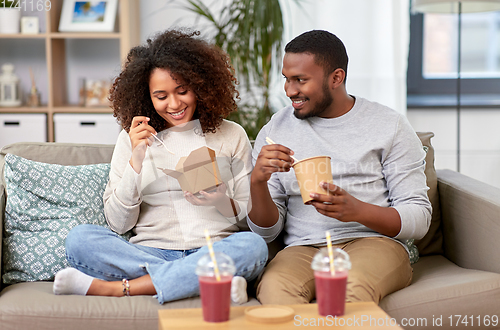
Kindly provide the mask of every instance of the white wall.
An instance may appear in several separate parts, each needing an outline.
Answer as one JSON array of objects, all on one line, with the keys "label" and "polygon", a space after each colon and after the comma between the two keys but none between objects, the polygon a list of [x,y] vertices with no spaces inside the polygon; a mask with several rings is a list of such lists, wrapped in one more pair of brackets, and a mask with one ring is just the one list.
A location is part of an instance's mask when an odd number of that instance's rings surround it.
[{"label": "white wall", "polygon": [[[500,109],[481,109],[467,108],[461,110],[460,115],[461,119],[460,123],[461,143],[460,172],[474,178],[500,188]],[[435,149],[435,165],[437,169],[457,169],[457,109],[440,109],[408,109],[407,116],[414,129],[418,131],[432,131],[435,135],[431,141]]]},{"label": "white wall", "polygon": [[[337,35],[345,44],[349,58],[347,85],[348,92],[386,105],[403,114],[406,112],[406,73],[409,36],[409,0],[302,0],[298,6],[293,0],[281,0],[285,26],[283,47],[298,34],[314,29],[327,30]],[[181,8],[182,0],[167,1],[155,0],[141,0],[141,40],[143,41],[156,32],[176,26],[191,27],[202,31],[202,35],[208,37],[203,20],[197,20],[195,15]],[[279,73],[272,77],[271,104],[276,110],[290,103],[283,92],[283,79]],[[216,15],[219,9],[227,0],[202,0]]]},{"label": "white wall", "polygon": [[[174,27],[188,27],[202,31],[205,37],[204,23],[188,10],[183,9],[183,4],[188,2],[184,0],[140,0],[140,21],[141,31],[140,36],[141,42],[145,42],[147,38],[151,37],[156,33]],[[223,3],[224,4],[225,0],[204,0],[203,2],[216,14]]]},{"label": "white wall", "polygon": [[69,39],[65,41],[66,57],[66,88],[68,95],[68,104],[78,104],[79,100],[79,93],[82,79],[101,80],[106,80],[111,81],[115,77],[119,75],[121,69],[120,64],[120,54],[119,41],[106,39],[95,40],[79,39]]},{"label": "white wall", "polygon": [[[394,86],[388,86],[384,81],[383,76],[374,77],[373,81],[363,80],[368,74],[369,69],[375,66],[375,70],[384,70],[388,68],[387,60],[395,66],[406,65],[393,60],[392,56],[398,57],[393,52],[385,56],[380,53],[374,54],[370,48],[376,37],[381,36],[380,42],[391,43],[395,36],[391,29],[394,25],[407,23],[403,18],[407,9],[404,1],[380,0],[352,0],[348,1],[326,0],[303,1],[300,9],[290,0],[282,0],[282,5],[285,15],[285,44],[298,34],[311,29],[327,29],[338,35],[345,42],[350,58],[348,78],[348,91],[397,108],[383,95],[396,90]],[[461,115],[462,119],[461,136],[461,172],[472,177],[491,184],[500,187],[500,133],[497,127],[500,122],[500,109],[463,109]],[[447,168],[456,170],[456,111],[452,109],[408,109],[407,116],[416,131],[431,131],[436,134],[432,141],[436,151],[436,168]],[[203,24],[192,14],[169,1],[151,0],[141,0],[141,42],[154,33],[175,26],[192,26],[203,31]],[[283,89],[281,77],[275,77],[273,90],[275,106],[279,107],[287,102]],[[367,5],[372,16],[383,17],[387,25],[382,24],[369,33],[366,32],[371,20],[361,9],[366,13]],[[213,7],[222,4],[222,0],[205,0],[206,5]],[[402,76],[400,81],[403,89],[406,77]],[[366,95],[373,89],[376,96]],[[376,11],[392,7],[392,11]],[[404,35],[399,42],[405,43]],[[406,109],[396,109],[404,113]],[[404,54],[399,58],[406,59]]]},{"label": "white wall", "polygon": [[388,106],[401,113],[406,114],[406,78],[409,36],[409,0],[326,0],[302,1],[300,6],[292,5],[294,1],[282,0],[283,7],[290,9],[286,11],[285,20],[288,27],[285,36],[285,43],[302,33],[314,29],[320,29],[330,31],[339,37],[345,45],[349,58],[349,63],[347,77],[347,88],[348,92]]},{"label": "white wall", "polygon": [[[379,56],[374,56],[367,50],[370,43],[374,42],[370,36],[365,35],[360,27],[367,24],[360,16],[356,6],[361,7],[360,3],[383,5],[375,8],[388,7],[401,0],[352,0],[348,1],[328,0],[303,0],[303,9],[297,8],[291,0],[282,0],[288,27],[285,31],[285,43],[300,33],[314,28],[330,30],[338,35],[345,43],[350,57],[348,88],[351,93],[359,91],[351,83],[369,67],[370,62],[358,63],[367,58],[382,71],[385,66],[380,64],[383,59]],[[463,109],[461,115],[461,172],[474,178],[500,187],[500,109]],[[456,169],[456,109],[444,109],[408,109],[407,116],[416,131],[431,131],[436,134],[432,141],[436,151],[436,168]],[[72,77],[105,78],[118,74],[120,68],[116,65],[119,52],[110,50],[118,47],[91,47],[82,39],[67,44],[68,60],[68,72]],[[179,7],[180,0],[176,0],[176,4],[170,0],[140,0],[141,43],[156,32],[175,26],[193,26],[203,31],[203,25],[194,15]],[[12,59],[23,82],[23,90],[29,90],[29,72],[20,64],[30,62],[36,78],[46,76],[43,42],[29,44],[36,45],[26,52],[27,43],[22,40],[4,40],[6,47],[0,48],[0,59]],[[282,77],[276,77],[273,91],[276,95],[277,104],[288,102],[284,95]],[[69,101],[77,104],[77,79],[68,81]],[[46,87],[43,81],[36,81],[42,93],[42,103],[46,103]],[[398,10],[404,10],[398,4],[392,15],[393,19],[387,18],[388,24],[396,24]],[[373,34],[388,35],[388,27],[380,26]],[[222,0],[204,0],[214,8],[221,5]],[[350,39],[346,34],[350,31],[359,34],[359,38]],[[383,82],[378,82],[381,88],[377,93],[387,93]],[[332,8],[334,1],[341,6]],[[102,58],[110,58],[109,62],[105,62]],[[387,13],[375,13],[380,16]],[[360,92],[362,96],[372,98]]]}]

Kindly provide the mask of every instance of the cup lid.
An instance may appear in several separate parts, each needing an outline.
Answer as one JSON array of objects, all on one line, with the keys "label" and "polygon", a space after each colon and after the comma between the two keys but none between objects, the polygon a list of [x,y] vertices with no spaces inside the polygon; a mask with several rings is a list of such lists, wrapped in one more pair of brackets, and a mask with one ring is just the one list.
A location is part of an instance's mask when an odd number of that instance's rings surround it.
[{"label": "cup lid", "polygon": [[[311,268],[316,271],[320,271],[329,272],[330,270],[330,264],[328,252],[328,249],[325,247],[319,250],[314,257],[311,264]],[[344,250],[338,248],[334,248],[333,251],[334,266],[336,271],[342,271],[351,269],[351,264],[349,256]]]},{"label": "cup lid", "polygon": [[[236,272],[236,268],[232,258],[225,254],[221,252],[215,252],[214,254],[219,271],[220,275],[232,275]],[[214,265],[211,257],[209,253],[207,253],[198,260],[197,267],[195,273],[199,276],[208,276],[212,277],[215,276]]]}]

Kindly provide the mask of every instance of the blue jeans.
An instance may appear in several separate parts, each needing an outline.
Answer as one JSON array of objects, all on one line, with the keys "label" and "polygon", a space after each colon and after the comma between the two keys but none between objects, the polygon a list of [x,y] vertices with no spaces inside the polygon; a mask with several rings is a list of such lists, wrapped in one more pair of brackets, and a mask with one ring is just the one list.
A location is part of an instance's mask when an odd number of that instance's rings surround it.
[{"label": "blue jeans", "polygon": [[[198,259],[209,252],[207,246],[190,250],[166,250],[129,243],[111,230],[97,225],[84,224],[74,227],[69,233],[66,239],[66,256],[70,265],[86,274],[99,279],[110,281],[116,281],[124,278],[133,279],[149,274],[157,293],[157,298],[160,304],[165,302],[199,295],[199,287],[198,278],[195,272]],[[268,254],[267,245],[260,236],[251,232],[239,232],[213,243],[214,250],[225,253],[234,260],[236,268],[235,276],[241,276],[250,281],[256,278],[264,268]]]}]

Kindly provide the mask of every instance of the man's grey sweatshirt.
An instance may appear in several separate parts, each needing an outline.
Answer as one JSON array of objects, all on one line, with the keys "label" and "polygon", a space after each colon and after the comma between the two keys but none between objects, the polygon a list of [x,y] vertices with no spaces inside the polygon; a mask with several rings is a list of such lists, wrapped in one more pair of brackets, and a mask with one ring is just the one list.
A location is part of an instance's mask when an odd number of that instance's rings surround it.
[{"label": "man's grey sweatshirt", "polygon": [[[252,155],[254,165],[261,149],[266,143],[265,138],[269,137],[276,143],[287,146],[295,152],[294,157],[300,160],[309,157],[324,155],[331,156],[333,183],[339,186],[359,200],[384,207],[394,207],[401,217],[401,230],[395,238],[401,242],[411,238],[418,239],[424,236],[430,224],[431,216],[431,205],[427,196],[426,178],[424,173],[425,161],[425,152],[418,137],[404,116],[385,106],[357,97],[354,106],[348,113],[336,118],[324,118],[316,117],[300,120],[293,115],[293,108],[289,106],[276,113],[258,134]],[[355,238],[385,236],[357,222],[344,222],[322,215],[312,206],[303,204],[295,174],[293,169],[288,172],[273,173],[267,184],[272,197],[279,210],[279,220],[274,226],[265,228],[257,225],[249,219],[249,228],[269,242],[275,239],[281,231],[285,229],[285,242],[286,246],[307,245],[321,246],[326,243],[325,232],[330,231],[333,243],[341,243]]]}]

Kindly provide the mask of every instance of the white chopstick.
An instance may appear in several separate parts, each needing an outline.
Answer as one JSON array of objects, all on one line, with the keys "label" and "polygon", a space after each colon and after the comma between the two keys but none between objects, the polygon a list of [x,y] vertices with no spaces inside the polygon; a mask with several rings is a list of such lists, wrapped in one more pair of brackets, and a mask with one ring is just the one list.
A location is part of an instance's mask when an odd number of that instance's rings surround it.
[{"label": "white chopstick", "polygon": [[169,153],[174,154],[176,153],[174,153],[167,148],[163,141],[160,140],[156,135],[152,134],[153,137],[162,144]]},{"label": "white chopstick", "polygon": [[[266,142],[269,144],[276,144],[275,142],[268,137],[266,137]],[[293,162],[298,162],[298,160],[293,156],[290,157],[295,161]]]}]

